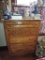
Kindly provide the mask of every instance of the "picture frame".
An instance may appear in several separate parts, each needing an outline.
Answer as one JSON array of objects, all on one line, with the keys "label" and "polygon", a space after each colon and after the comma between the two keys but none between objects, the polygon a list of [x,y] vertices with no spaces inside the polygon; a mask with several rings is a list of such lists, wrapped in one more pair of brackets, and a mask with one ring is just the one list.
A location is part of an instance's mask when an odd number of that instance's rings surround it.
[{"label": "picture frame", "polygon": [[18,11],[18,13],[22,15],[23,17],[25,14],[25,10],[23,8],[19,8]]}]

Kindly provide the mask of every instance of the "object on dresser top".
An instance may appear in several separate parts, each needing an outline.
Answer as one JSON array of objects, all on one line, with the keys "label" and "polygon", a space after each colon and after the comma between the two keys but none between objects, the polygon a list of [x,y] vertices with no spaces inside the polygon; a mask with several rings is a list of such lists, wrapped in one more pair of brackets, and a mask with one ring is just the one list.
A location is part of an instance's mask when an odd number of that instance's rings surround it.
[{"label": "object on dresser top", "polygon": [[35,14],[35,19],[41,20],[41,14]]},{"label": "object on dresser top", "polygon": [[5,20],[9,20],[11,17],[11,13],[6,10],[5,9],[3,16]]},{"label": "object on dresser top", "polygon": [[12,17],[11,15],[11,20],[22,20],[22,15],[20,14],[13,13]]},{"label": "object on dresser top", "polygon": [[36,20],[38,20],[36,19],[41,20],[41,15],[39,14],[33,14],[33,12],[30,16],[30,18],[34,20],[34,19]]}]

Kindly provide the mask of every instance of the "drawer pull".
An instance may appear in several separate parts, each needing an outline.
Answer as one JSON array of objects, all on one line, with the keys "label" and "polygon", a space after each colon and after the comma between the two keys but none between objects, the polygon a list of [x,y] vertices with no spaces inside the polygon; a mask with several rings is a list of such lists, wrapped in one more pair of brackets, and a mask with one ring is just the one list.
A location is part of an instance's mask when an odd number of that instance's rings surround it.
[{"label": "drawer pull", "polygon": [[22,22],[17,22],[18,24],[22,24]]}]

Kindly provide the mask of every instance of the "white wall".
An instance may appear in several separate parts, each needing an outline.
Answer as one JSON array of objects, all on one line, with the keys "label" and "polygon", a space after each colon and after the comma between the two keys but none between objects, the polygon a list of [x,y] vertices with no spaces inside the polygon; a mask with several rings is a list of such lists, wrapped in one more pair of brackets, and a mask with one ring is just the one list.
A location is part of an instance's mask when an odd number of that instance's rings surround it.
[{"label": "white wall", "polygon": [[3,23],[0,23],[0,46],[6,46],[7,44],[6,45],[6,40],[5,36],[4,29]]},{"label": "white wall", "polygon": [[[37,0],[17,0],[17,5],[28,6],[30,6],[30,4],[37,4]],[[25,3],[25,1],[26,1],[26,2]]]}]

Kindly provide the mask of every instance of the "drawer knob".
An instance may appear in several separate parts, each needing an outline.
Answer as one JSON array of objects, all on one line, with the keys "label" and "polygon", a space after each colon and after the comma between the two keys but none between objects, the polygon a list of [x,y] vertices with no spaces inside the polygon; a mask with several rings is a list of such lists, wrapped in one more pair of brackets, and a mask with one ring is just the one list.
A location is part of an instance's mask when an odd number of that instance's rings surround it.
[{"label": "drawer knob", "polygon": [[22,24],[22,22],[17,22],[18,24]]}]

